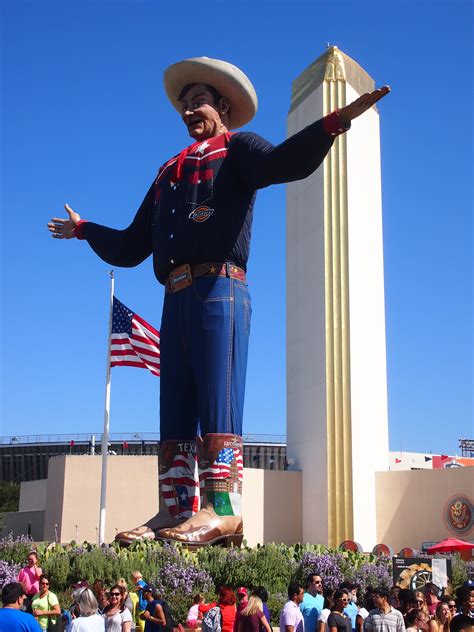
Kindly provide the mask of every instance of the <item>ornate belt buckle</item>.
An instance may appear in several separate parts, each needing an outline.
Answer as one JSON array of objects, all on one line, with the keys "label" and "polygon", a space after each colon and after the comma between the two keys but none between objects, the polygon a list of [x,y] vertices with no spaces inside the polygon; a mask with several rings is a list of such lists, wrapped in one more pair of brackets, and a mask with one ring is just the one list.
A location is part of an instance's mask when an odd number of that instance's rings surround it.
[{"label": "ornate belt buckle", "polygon": [[169,287],[171,292],[174,293],[179,291],[192,284],[193,278],[192,280],[191,268],[189,264],[185,264],[176,268],[170,273],[169,278]]}]

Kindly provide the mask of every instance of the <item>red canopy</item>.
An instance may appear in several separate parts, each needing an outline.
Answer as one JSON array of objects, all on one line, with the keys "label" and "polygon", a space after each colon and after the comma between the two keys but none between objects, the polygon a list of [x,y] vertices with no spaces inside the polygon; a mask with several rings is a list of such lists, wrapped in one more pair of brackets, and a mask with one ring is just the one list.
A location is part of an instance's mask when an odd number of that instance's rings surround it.
[{"label": "red canopy", "polygon": [[427,549],[427,553],[431,554],[438,553],[448,552],[459,551],[474,549],[474,543],[464,541],[459,539],[453,538],[449,538],[434,545]]}]

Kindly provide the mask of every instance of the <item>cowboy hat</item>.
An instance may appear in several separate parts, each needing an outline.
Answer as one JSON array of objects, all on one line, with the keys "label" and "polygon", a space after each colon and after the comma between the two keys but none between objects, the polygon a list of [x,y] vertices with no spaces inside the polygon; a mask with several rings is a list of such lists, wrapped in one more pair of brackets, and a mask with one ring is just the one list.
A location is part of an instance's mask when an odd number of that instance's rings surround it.
[{"label": "cowboy hat", "polygon": [[181,114],[181,108],[178,98],[183,88],[187,85],[192,83],[207,84],[213,87],[224,97],[228,98],[231,104],[229,125],[229,129],[239,128],[249,122],[254,116],[257,110],[258,104],[257,96],[254,87],[248,78],[239,68],[225,61],[204,57],[185,59],[168,67],[164,72],[164,85],[166,93],[174,108]]}]

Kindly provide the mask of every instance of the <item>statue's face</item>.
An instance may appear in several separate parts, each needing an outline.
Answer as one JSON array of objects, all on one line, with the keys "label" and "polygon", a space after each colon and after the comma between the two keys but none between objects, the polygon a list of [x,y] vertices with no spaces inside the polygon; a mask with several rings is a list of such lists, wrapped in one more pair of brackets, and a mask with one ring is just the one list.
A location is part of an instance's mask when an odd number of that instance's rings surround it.
[{"label": "statue's face", "polygon": [[183,121],[187,127],[189,135],[197,141],[211,138],[221,133],[224,126],[219,109],[219,104],[214,103],[214,97],[204,84],[197,84],[189,89],[180,102],[182,107],[182,117]]}]

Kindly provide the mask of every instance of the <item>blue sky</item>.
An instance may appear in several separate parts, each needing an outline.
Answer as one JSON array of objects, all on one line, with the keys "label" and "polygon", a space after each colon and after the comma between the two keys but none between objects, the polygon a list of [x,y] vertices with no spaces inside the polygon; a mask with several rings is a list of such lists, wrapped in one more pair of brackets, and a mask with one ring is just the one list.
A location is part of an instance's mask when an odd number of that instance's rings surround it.
[{"label": "blue sky", "polygon": [[[82,241],[58,242],[49,238],[45,223],[68,203],[84,217],[119,229],[129,224],[160,164],[191,142],[164,94],[161,72],[171,63],[187,57],[203,55],[229,60],[246,71],[259,94],[260,110],[249,127],[276,144],[284,139],[292,80],[325,50],[327,42],[338,46],[367,70],[380,86],[389,82],[394,92],[380,104],[390,449],[456,454],[458,437],[473,437],[472,252],[472,178],[473,10],[471,1],[391,2],[261,1],[245,2],[163,3],[158,1],[1,2],[2,180],[1,302],[2,434],[102,432],[109,283],[108,268]],[[285,186],[278,186],[258,193],[248,276],[254,305],[243,432],[285,434]],[[158,379],[144,371],[119,367],[112,372],[111,432],[157,431],[158,427]],[[159,329],[163,291],[154,279],[150,259],[136,269],[116,270],[116,296]]]}]

